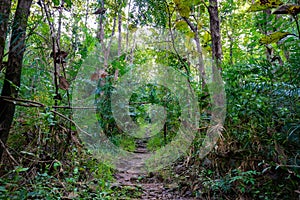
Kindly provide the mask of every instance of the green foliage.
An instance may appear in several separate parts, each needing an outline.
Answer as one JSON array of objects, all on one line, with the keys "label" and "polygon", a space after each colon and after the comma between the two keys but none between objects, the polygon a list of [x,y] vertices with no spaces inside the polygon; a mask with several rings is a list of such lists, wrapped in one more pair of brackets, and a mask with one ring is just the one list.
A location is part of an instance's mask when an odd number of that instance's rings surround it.
[{"label": "green foliage", "polygon": [[158,0],[135,0],[133,4],[134,6],[132,7],[130,21],[143,25],[148,25],[150,24],[156,27],[166,27],[167,21],[167,17],[166,10],[167,12],[166,4],[164,1]]},{"label": "green foliage", "polygon": [[129,151],[132,152],[136,149],[136,145],[134,139],[131,137],[124,135],[116,135],[111,137],[111,141],[117,146],[125,150],[125,151]]},{"label": "green foliage", "polygon": [[58,6],[60,3],[60,1],[58,0],[52,0],[53,4],[56,6]]},{"label": "green foliage", "polygon": [[111,183],[114,181],[113,176],[113,172],[110,167],[106,164],[101,163],[93,158],[90,154],[86,152],[80,155],[84,157],[78,157],[78,152],[74,151],[69,153],[66,155],[70,160],[63,163],[58,161],[50,163],[46,166],[44,170],[31,169],[18,166],[8,174],[6,174],[0,178],[0,199],[57,199],[66,198],[87,199],[91,198],[96,199],[105,199],[128,198],[128,195],[133,196],[138,196],[140,191],[136,191],[135,194],[131,194],[132,191],[125,188],[117,191],[111,189]]},{"label": "green foliage", "polygon": [[176,29],[183,32],[189,30],[188,24],[183,20],[179,20],[181,21],[176,22],[175,27]]},{"label": "green foliage", "polygon": [[[234,192],[240,192],[238,193],[244,194],[248,193],[250,188],[251,188],[251,193],[257,194],[260,192],[258,188],[254,188],[255,184],[256,178],[260,173],[256,171],[247,171],[243,172],[238,170],[231,170],[226,176],[221,179],[216,181],[212,179],[203,181],[204,190],[211,190],[213,194],[213,195],[217,195],[220,192],[231,193],[232,191],[233,193],[235,188],[239,190]],[[253,189],[255,190],[257,191],[253,191]]]},{"label": "green foliage", "polygon": [[165,143],[163,139],[162,138],[164,137],[163,132],[162,134],[161,132],[157,134],[151,138],[149,140],[147,143],[147,149],[151,151],[157,151],[155,150],[159,149],[165,145]]},{"label": "green foliage", "polygon": [[[207,88],[199,88],[197,66],[190,63],[190,58],[199,55],[191,51],[192,40],[195,36],[183,17],[188,18],[198,29],[202,46],[208,50],[204,58],[209,58],[209,51],[211,44],[211,36],[209,28],[209,16],[202,0],[176,0],[172,1],[150,0],[134,0],[130,6],[124,1],[105,1],[106,12],[104,16],[105,38],[109,40],[116,11],[121,12],[123,32],[123,40],[126,40],[126,28],[138,35],[140,26],[159,27],[153,31],[160,35],[161,28],[175,29],[185,37],[183,52],[175,53],[173,48],[162,50],[154,48],[149,49],[141,47],[133,49],[108,63],[107,71],[108,75],[100,80],[95,95],[98,121],[105,133],[114,144],[125,150],[134,152],[136,148],[136,138],[127,136],[117,126],[111,111],[111,94],[115,81],[115,71],[119,70],[119,78],[134,68],[152,62],[171,67],[185,76],[198,97],[201,114],[199,131],[187,157],[183,158],[184,162],[174,167],[176,171],[180,171],[180,167],[187,166],[185,171],[170,178],[179,180],[183,192],[189,186],[194,196],[217,199],[294,199],[299,196],[294,192],[299,190],[300,141],[299,68],[299,39],[290,35],[296,35],[298,28],[291,25],[290,16],[277,16],[259,12],[245,15],[243,1],[220,1],[219,14],[222,22],[223,72],[228,104],[225,130],[218,144],[205,160],[199,160],[198,154],[211,117],[210,102]],[[54,104],[55,87],[53,83],[53,61],[51,57],[52,47],[50,28],[38,6],[34,4],[29,24],[26,55],[23,64],[20,98],[40,102],[46,106],[42,108],[31,108],[31,101],[24,107],[18,107],[10,137],[7,143],[8,149],[17,164],[7,154],[1,165],[0,199],[122,199],[139,198],[141,191],[128,187],[114,191],[111,187],[114,172],[108,164],[94,159],[90,153],[82,148],[76,130],[76,126],[65,119],[72,118],[72,111],[51,108]],[[48,2],[51,12],[50,21],[57,23],[59,9],[50,6],[63,6],[62,29],[60,40],[61,49],[69,53],[64,68],[60,66],[60,75],[66,74],[67,81],[72,84],[86,56],[96,47],[95,31],[90,24],[94,19],[89,15],[85,25],[85,13],[89,13],[90,9],[97,6],[95,1],[88,5],[81,1],[64,0],[64,5],[60,5],[62,1],[54,0]],[[157,134],[149,138],[147,148],[151,151],[155,151],[167,144],[175,137],[180,125],[180,107],[177,100],[168,88],[157,85],[150,84],[139,87],[131,96],[129,109],[131,117],[141,128],[139,135],[143,136],[147,130],[151,120],[151,109],[155,106],[165,107],[167,115],[164,128]],[[297,24],[299,6],[286,4],[278,7],[282,2],[275,0],[260,0],[251,6],[248,11],[256,11],[277,8],[274,14],[291,14]],[[68,91],[58,89],[62,99],[57,101],[57,106],[70,106],[68,96],[72,89]],[[282,63],[264,60],[265,54],[265,45],[272,49],[274,56],[282,58]],[[1,66],[0,78],[2,83],[6,68]],[[129,16],[121,9],[130,7]],[[65,118],[61,118],[55,112],[61,113]],[[134,62],[129,61],[130,56],[134,57]],[[261,34],[272,33],[261,38]],[[91,80],[85,80],[88,86]],[[118,49],[115,44],[111,49]],[[144,44],[148,42],[145,35]]]},{"label": "green foliage", "polygon": [[[0,178],[1,185],[7,185],[1,189],[0,194],[1,199],[26,199],[31,198],[38,199],[42,198],[43,199],[52,199],[63,198],[64,193],[66,193],[70,196],[78,192],[76,191],[85,188],[78,185],[79,180],[78,177],[78,171],[76,167],[73,172],[71,177],[66,177],[62,182],[59,178],[52,175],[46,172],[43,173],[39,172],[36,173],[35,177],[27,181],[24,178],[26,171],[29,171],[28,168],[18,168],[14,170],[15,174],[9,176],[13,177],[13,180],[8,178]],[[60,184],[65,184],[68,186],[63,189]],[[26,184],[20,185],[19,184],[20,181],[27,182]],[[79,186],[74,189],[72,186],[73,184]]]},{"label": "green foliage", "polygon": [[269,35],[265,36],[260,39],[260,43],[263,44],[267,44],[276,43],[280,40],[284,38],[289,35],[291,35],[291,33],[286,32],[282,32],[278,31],[280,32],[275,32]]},{"label": "green foliage", "polygon": [[[180,72],[188,75],[190,72],[187,63],[182,63],[175,54],[167,51],[155,51],[145,49],[147,50],[138,50],[137,49],[133,66],[131,65],[125,60],[126,54],[123,55],[119,58],[112,61],[108,71],[110,75],[109,75],[104,78],[99,80],[99,84],[104,80],[105,84],[103,85],[98,85],[96,92],[95,104],[97,105],[97,116],[100,124],[105,133],[115,145],[116,145],[130,151],[134,151],[135,147],[135,139],[132,137],[127,137],[117,126],[111,110],[111,93],[113,89],[114,75],[116,70],[118,70],[121,76],[137,65],[142,65],[148,62],[154,58],[156,62],[173,67]],[[148,147],[152,150],[167,144],[175,136],[180,124],[178,120],[180,113],[179,103],[170,91],[169,89],[162,86],[149,84],[138,88],[131,96],[129,106],[130,115],[132,119],[141,129],[141,133],[136,133],[134,134],[143,136],[147,131],[151,118],[150,114],[152,105],[158,105],[166,108],[167,118],[165,122],[166,124],[166,128],[161,130],[156,136],[150,139]],[[156,126],[156,124],[151,124],[151,126]],[[184,70],[185,66],[188,71]]]},{"label": "green foliage", "polygon": [[186,0],[174,0],[174,2],[176,6],[177,10],[182,17],[184,17],[188,18],[190,14],[190,10],[191,12],[190,8],[192,1]]},{"label": "green foliage", "polygon": [[272,8],[275,8],[283,4],[280,0],[261,0],[257,1],[253,4],[252,4],[248,10],[248,11],[253,12],[264,10]]},{"label": "green foliage", "polygon": [[[299,140],[299,132],[300,109],[299,100],[300,94],[299,85],[300,75],[297,71],[299,67],[299,60],[291,60],[283,66],[273,64],[264,60],[257,61],[252,59],[236,65],[223,65],[223,76],[226,83],[227,107],[227,116],[225,126],[225,132],[213,151],[203,160],[198,159],[198,150],[201,146],[201,140],[195,140],[193,146],[194,152],[188,159],[192,164],[182,170],[182,162],[176,163],[175,170],[181,173],[173,175],[182,189],[189,188],[195,196],[200,198],[227,199],[245,198],[254,199],[295,199],[299,197],[295,191],[299,186],[300,174],[299,167],[300,161],[297,157],[300,151]],[[299,56],[299,50],[295,55]],[[293,76],[297,79],[289,79]]]},{"label": "green foliage", "polygon": [[[299,149],[297,146],[292,147],[293,143],[288,138],[291,130],[296,130],[292,128],[288,131],[285,126],[290,123],[297,123],[300,117],[298,111],[299,107],[298,103],[299,95],[299,81],[295,82],[287,78],[289,73],[297,68],[295,63],[283,67],[271,65],[267,63],[251,61],[252,65],[238,65],[235,72],[233,67],[230,68],[230,72],[227,70],[223,71],[227,82],[227,97],[228,105],[227,132],[230,133],[229,139],[235,142],[239,150],[231,150],[233,155],[236,155],[235,151],[240,152],[246,151],[241,156],[253,156],[262,160],[268,160],[269,165],[278,165],[278,162],[283,164],[292,165],[298,165],[298,162],[293,161]],[[282,193],[282,195],[288,195],[288,192],[283,190],[278,186],[278,193]],[[262,190],[266,192],[271,185],[265,185],[264,188],[259,189],[261,194]],[[298,178],[290,177],[292,183],[290,187],[294,188],[293,182]],[[260,165],[255,165],[252,169],[257,171]],[[287,173],[283,171],[278,171],[275,173]],[[273,158],[277,155],[278,160]],[[299,170],[293,171],[297,174]],[[280,178],[281,181],[287,181]],[[253,192],[253,195],[258,192]]]}]

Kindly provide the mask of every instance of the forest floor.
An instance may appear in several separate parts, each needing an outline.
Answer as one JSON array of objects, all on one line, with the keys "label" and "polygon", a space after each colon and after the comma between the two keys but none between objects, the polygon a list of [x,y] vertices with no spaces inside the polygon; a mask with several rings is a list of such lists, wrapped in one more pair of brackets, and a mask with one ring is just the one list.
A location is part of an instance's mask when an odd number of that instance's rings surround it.
[{"label": "forest floor", "polygon": [[181,197],[178,189],[178,185],[171,182],[169,183],[163,180],[161,176],[155,173],[150,172],[150,173],[144,171],[144,164],[143,160],[152,154],[146,149],[147,141],[145,140],[139,140],[137,143],[137,147],[135,151],[134,157],[130,158],[130,168],[120,170],[114,175],[117,181],[112,187],[119,188],[124,188],[128,191],[137,191],[138,194],[133,196],[134,197],[129,199],[145,199],[149,200],[154,199],[152,200],[162,199],[183,200],[192,199],[194,198]]}]

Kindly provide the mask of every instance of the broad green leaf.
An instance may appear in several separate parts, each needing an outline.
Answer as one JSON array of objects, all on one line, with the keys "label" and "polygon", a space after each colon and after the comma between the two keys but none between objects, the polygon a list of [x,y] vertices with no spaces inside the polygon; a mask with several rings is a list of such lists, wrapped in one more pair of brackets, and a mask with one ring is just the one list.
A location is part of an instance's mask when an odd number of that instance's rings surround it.
[{"label": "broad green leaf", "polygon": [[175,24],[175,28],[180,31],[185,31],[189,30],[188,24],[183,20],[179,20],[181,21],[177,21]]},{"label": "broad green leaf", "polygon": [[200,5],[203,2],[200,0],[174,0],[174,2],[176,6],[176,8],[179,13],[182,17],[186,17],[188,18],[190,14],[191,8],[191,7]]},{"label": "broad green leaf", "polygon": [[61,162],[57,161],[56,162],[55,161],[53,165],[54,169],[56,169],[61,166],[62,166]]},{"label": "broad green leaf", "polygon": [[203,41],[206,45],[210,40],[211,42],[211,36],[209,32],[207,31],[205,31],[203,35]]},{"label": "broad green leaf", "polygon": [[64,0],[64,1],[67,5],[67,7],[71,7],[72,5],[72,1],[70,0]]},{"label": "broad green leaf", "polygon": [[260,11],[272,8],[276,8],[281,5],[284,4],[279,0],[260,0],[258,1],[257,1],[249,7],[248,11],[253,12]]},{"label": "broad green leaf", "polygon": [[137,25],[135,24],[129,24],[128,26],[128,30],[131,32],[136,32],[137,30]]},{"label": "broad green leaf", "polygon": [[205,5],[201,4],[203,5],[200,5],[200,13],[205,13],[206,9]]},{"label": "broad green leaf", "polygon": [[5,192],[7,191],[5,186],[0,186],[0,192],[4,193]]},{"label": "broad green leaf", "polygon": [[181,16],[184,17],[188,18],[190,14],[190,8],[188,6],[184,5],[180,5],[179,7],[178,5],[178,11]]},{"label": "broad green leaf", "polygon": [[289,14],[294,16],[298,14],[300,11],[300,5],[286,4],[288,5],[283,5],[281,6],[272,13],[274,14]]},{"label": "broad green leaf", "polygon": [[260,43],[263,44],[269,44],[278,42],[280,40],[285,37],[289,35],[290,35],[292,34],[288,32],[284,32],[278,31],[280,32],[276,32],[269,35],[265,36],[260,39]]},{"label": "broad green leaf", "polygon": [[185,34],[188,40],[194,38],[195,37],[195,33],[191,31],[190,31]]},{"label": "broad green leaf", "polygon": [[176,6],[177,11],[179,12],[180,16],[188,18],[190,14],[190,6],[192,5],[192,1],[184,0],[174,0],[174,2]]},{"label": "broad green leaf", "polygon": [[201,30],[204,25],[203,22],[202,23],[201,21],[197,23],[197,26],[198,30]]},{"label": "broad green leaf", "polygon": [[55,6],[59,6],[60,2],[60,0],[52,0],[52,1]]},{"label": "broad green leaf", "polygon": [[19,166],[15,168],[17,169],[13,170],[18,173],[20,172],[24,172],[28,170],[30,168],[25,167],[27,168],[24,168]]},{"label": "broad green leaf", "polygon": [[192,3],[193,1],[193,6],[196,6],[201,4],[202,2],[202,0],[193,0]]},{"label": "broad green leaf", "polygon": [[180,5],[184,5],[190,7],[194,5],[194,4],[198,2],[195,0],[174,0],[174,2],[176,5],[176,6]]},{"label": "broad green leaf", "polygon": [[193,49],[193,45],[190,41],[192,40],[190,39],[193,39],[195,35],[195,33],[194,33],[190,31],[191,32],[186,33],[185,36],[186,38],[184,44],[186,48],[190,51],[194,50]]},{"label": "broad green leaf", "polygon": [[208,52],[211,52],[212,50],[212,49],[211,45],[208,45],[203,48]]}]

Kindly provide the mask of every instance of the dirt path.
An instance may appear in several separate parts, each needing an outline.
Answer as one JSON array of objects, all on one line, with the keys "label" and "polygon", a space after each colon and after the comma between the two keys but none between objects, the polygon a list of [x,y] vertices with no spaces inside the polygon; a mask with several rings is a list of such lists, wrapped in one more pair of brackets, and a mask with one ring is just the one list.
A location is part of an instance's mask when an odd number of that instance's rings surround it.
[{"label": "dirt path", "polygon": [[147,141],[138,140],[137,143],[137,147],[134,153],[134,157],[130,158],[129,162],[130,162],[129,166],[133,166],[123,170],[116,173],[115,176],[117,182],[114,187],[124,188],[122,187],[130,188],[133,190],[137,190],[142,192],[141,196],[137,198],[131,198],[134,199],[145,199],[149,200],[154,199],[152,200],[163,199],[181,200],[192,199],[190,198],[186,198],[180,197],[179,193],[177,190],[177,186],[172,184],[168,185],[164,184],[163,181],[152,173],[148,173],[143,170],[144,165],[143,160],[151,155],[148,151],[146,147]]}]

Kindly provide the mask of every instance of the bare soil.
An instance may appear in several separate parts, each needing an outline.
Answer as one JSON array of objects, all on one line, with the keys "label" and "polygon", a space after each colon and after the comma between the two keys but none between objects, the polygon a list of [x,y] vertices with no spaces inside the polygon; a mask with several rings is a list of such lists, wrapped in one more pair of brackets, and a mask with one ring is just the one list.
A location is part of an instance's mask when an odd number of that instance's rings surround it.
[{"label": "bare soil", "polygon": [[137,147],[134,153],[134,156],[128,160],[128,166],[131,166],[126,169],[119,170],[115,175],[117,181],[112,187],[124,188],[129,189],[133,191],[138,191],[142,194],[138,197],[131,198],[133,199],[140,199],[155,200],[159,199],[168,200],[186,200],[194,198],[181,197],[178,189],[178,185],[170,183],[168,185],[162,178],[162,177],[155,173],[149,172],[151,173],[145,171],[143,159],[144,160],[152,154],[146,148],[147,140],[138,140],[137,143]]}]

